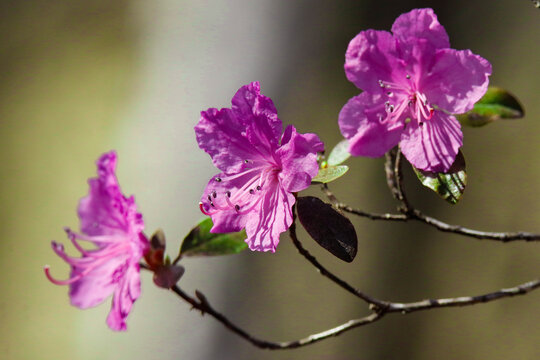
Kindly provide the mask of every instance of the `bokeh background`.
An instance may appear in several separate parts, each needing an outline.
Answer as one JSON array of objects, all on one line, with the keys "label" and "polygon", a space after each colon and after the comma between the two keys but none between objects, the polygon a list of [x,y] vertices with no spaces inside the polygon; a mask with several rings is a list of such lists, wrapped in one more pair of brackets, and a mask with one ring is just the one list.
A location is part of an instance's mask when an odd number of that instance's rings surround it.
[{"label": "bokeh background", "polygon": [[[432,215],[452,223],[493,231],[540,230],[540,197],[538,193],[540,142],[540,46],[540,13],[529,0],[379,1],[269,0],[265,1],[143,0],[0,1],[0,359],[496,359],[540,359],[540,292],[468,308],[442,309],[402,316],[391,315],[379,322],[302,349],[278,352],[260,351],[228,331],[213,319],[201,316],[173,294],[153,286],[150,274],[143,274],[143,293],[129,317],[127,333],[113,333],[104,324],[110,303],[83,312],[69,305],[66,287],[53,286],[44,278],[42,266],[50,263],[54,276],[67,277],[68,267],[51,252],[50,239],[65,241],[62,226],[77,228],[76,204],[87,191],[86,179],[95,175],[94,161],[101,153],[115,148],[119,155],[118,175],[125,194],[135,194],[146,221],[147,233],[162,227],[168,238],[169,253],[173,255],[191,226],[201,218],[197,204],[206,181],[215,171],[208,156],[198,149],[192,130],[202,109],[227,106],[238,87],[258,79],[265,94],[272,97],[285,124],[294,123],[301,132],[317,132],[330,148],[340,140],[336,114],[357,89],[344,78],[343,65],[346,45],[361,29],[389,29],[396,16],[415,7],[433,7],[456,49],[470,49],[491,61],[494,70],[491,83],[511,90],[522,102],[527,112],[524,120],[495,123],[482,129],[464,129],[469,184],[463,199],[456,207],[447,204],[420,186],[409,170],[405,184],[413,204]],[[344,264],[322,251],[301,231],[302,242],[326,265],[369,294],[396,301],[478,294],[516,285],[539,276],[538,244],[479,241],[439,232],[415,223],[385,223],[353,218],[359,237],[359,252],[353,264]],[[316,273],[297,253],[285,233],[275,254],[245,253],[227,257],[186,260],[181,286],[187,291],[202,290],[215,306],[257,336],[280,341],[301,338],[367,313],[366,306]],[[331,185],[340,199],[369,211],[392,211],[395,205],[384,183],[383,159],[351,158],[349,174]]]}]

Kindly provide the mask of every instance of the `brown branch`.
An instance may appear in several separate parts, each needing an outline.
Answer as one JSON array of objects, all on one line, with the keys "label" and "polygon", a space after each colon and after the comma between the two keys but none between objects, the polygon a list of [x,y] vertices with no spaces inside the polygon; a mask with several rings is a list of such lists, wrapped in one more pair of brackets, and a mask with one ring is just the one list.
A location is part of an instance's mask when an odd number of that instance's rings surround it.
[{"label": "brown branch", "polygon": [[[196,290],[195,294],[196,298],[191,297],[175,284],[170,289],[202,314],[208,314],[224,325],[229,330],[259,348],[273,350],[293,349],[309,345],[340,334],[355,328],[373,323],[381,319],[387,314],[395,313],[408,314],[414,312],[446,307],[466,306],[493,301],[503,298],[526,294],[540,287],[540,280],[538,279],[510,288],[500,290],[482,295],[452,298],[430,299],[408,303],[403,303],[383,301],[359,291],[327,269],[301,245],[296,233],[296,213],[293,208],[294,220],[290,229],[291,238],[300,253],[325,276],[341,287],[368,303],[372,312],[369,316],[351,320],[332,328],[306,337],[298,340],[283,342],[276,342],[264,340],[256,337],[238,326],[212,307],[204,294]],[[146,266],[141,267],[145,269],[150,269]]]},{"label": "brown branch", "polygon": [[349,213],[368,218],[372,220],[381,220],[402,221],[406,221],[410,219],[404,214],[397,214],[385,213],[381,214],[375,213],[371,213],[363,211],[362,210],[353,208],[346,204],[340,202],[335,196],[332,191],[328,188],[327,184],[323,184],[321,187],[322,190],[326,195],[331,203],[337,208],[345,211]]},{"label": "brown branch", "polygon": [[301,255],[305,257],[320,273],[350,293],[358,297],[378,309],[384,309],[388,307],[388,303],[374,298],[366,294],[355,288],[342,279],[335,275],[318,262],[318,260],[306,250],[298,239],[296,232],[296,215],[295,206],[293,206],[293,222],[289,229],[289,233],[293,243]]},{"label": "brown branch", "polygon": [[196,295],[198,299],[193,298],[184,292],[182,289],[175,285],[170,289],[190,304],[196,309],[200,311],[202,315],[209,314],[222,324],[229,330],[241,337],[255,346],[262,349],[276,350],[293,349],[312,344],[340,334],[349,330],[372,323],[382,318],[383,314],[375,312],[365,317],[357,319],[350,320],[333,328],[314,334],[298,340],[283,342],[274,342],[260,339],[250,334],[233,323],[227,318],[212,307],[204,295],[200,292],[196,290]]},{"label": "brown branch", "polygon": [[385,169],[387,181],[387,184],[394,198],[399,201],[401,205],[399,208],[400,212],[407,213],[411,207],[402,189],[403,176],[402,175],[401,156],[401,152],[399,147],[395,147],[385,154]]},{"label": "brown branch", "polygon": [[[527,232],[491,232],[475,230],[459,225],[449,224],[435,218],[425,215],[419,210],[411,207],[408,213],[402,214],[393,214],[389,213],[381,214],[368,212],[354,208],[338,201],[333,204],[336,208],[355,215],[368,218],[372,220],[401,221],[405,221],[412,220],[421,222],[433,227],[441,231],[453,233],[460,235],[479,239],[492,240],[504,242],[519,241],[524,241],[529,242],[540,241],[540,234]],[[329,190],[324,190],[326,194]]]},{"label": "brown branch", "polygon": [[[376,213],[372,213],[357,209],[338,201],[333,204],[335,207],[348,213],[374,220],[399,221],[405,221],[412,220],[421,222],[433,227],[443,232],[448,232],[478,239],[492,240],[504,242],[518,241],[520,240],[528,242],[540,241],[540,234],[527,232],[491,232],[475,230],[459,225],[455,225],[446,223],[433,217],[427,216],[417,209],[411,208],[408,214]],[[330,190],[323,190],[327,193],[331,193]]]},{"label": "brown branch", "polygon": [[479,239],[486,239],[507,242],[519,240],[530,241],[540,241],[540,234],[538,234],[527,232],[487,232],[471,229],[458,225],[454,225],[448,224],[437,219],[423,214],[422,212],[416,209],[412,209],[410,213],[406,215],[410,219],[419,221],[434,227],[443,232],[449,232]]},{"label": "brown branch", "polygon": [[524,295],[540,287],[540,280],[538,279],[510,288],[502,289],[494,292],[476,296],[461,297],[453,298],[429,299],[417,302],[407,303],[390,303],[389,308],[385,311],[389,313],[394,312],[408,313],[435,308],[452,307],[465,306],[488,302],[507,297],[511,297],[519,295]]},{"label": "brown branch", "polygon": [[196,290],[196,299],[185,293],[179,286],[175,285],[170,289],[202,314],[207,314],[213,317],[231,331],[260,349],[279,350],[292,349],[309,345],[340,334],[358,327],[368,325],[381,319],[387,314],[395,313],[408,314],[413,312],[445,307],[465,306],[494,301],[503,298],[527,294],[540,286],[540,280],[537,279],[514,287],[478,296],[440,299],[430,299],[417,302],[407,303],[402,303],[384,302],[389,305],[385,308],[380,308],[369,315],[362,318],[354,319],[332,328],[306,337],[298,340],[283,342],[273,342],[257,338],[233,323],[226,317],[211,306],[205,295]]},{"label": "brown branch", "polygon": [[[191,297],[175,284],[171,290],[203,314],[209,314],[231,331],[257,347],[263,349],[277,350],[298,348],[338,335],[351,329],[373,323],[383,318],[386,314],[399,313],[404,314],[438,308],[449,307],[467,306],[494,301],[503,298],[524,295],[540,287],[540,280],[538,279],[516,286],[481,295],[451,298],[429,299],[416,302],[404,303],[384,301],[371,296],[355,288],[328,270],[312,255],[303,247],[296,234],[296,213],[293,206],[293,222],[289,230],[290,236],[299,253],[303,256],[323,275],[350,293],[367,302],[373,312],[369,315],[358,319],[354,319],[330,329],[298,340],[283,342],[273,342],[257,338],[233,323],[226,317],[214,309],[203,294],[199,290],[195,292],[196,298]],[[351,207],[338,201],[325,183],[321,188],[335,207],[350,213],[375,220],[398,221],[416,220],[424,223],[446,232],[450,232],[480,239],[491,239],[505,242],[516,240],[536,241],[540,239],[540,234],[520,232],[512,233],[484,232],[470,229],[457,225],[451,225],[434,218],[427,216],[409,204],[402,189],[401,155],[398,149],[394,149],[386,155],[387,160],[385,166],[388,185],[393,195],[400,203],[399,214],[380,214],[365,212]],[[146,269],[149,267],[141,266]]]}]

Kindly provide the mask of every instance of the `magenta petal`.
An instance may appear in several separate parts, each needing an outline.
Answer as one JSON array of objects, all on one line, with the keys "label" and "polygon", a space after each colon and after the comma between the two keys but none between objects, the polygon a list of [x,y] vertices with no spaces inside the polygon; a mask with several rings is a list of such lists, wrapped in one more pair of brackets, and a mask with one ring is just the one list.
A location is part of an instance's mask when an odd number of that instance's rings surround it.
[{"label": "magenta petal", "polygon": [[135,202],[133,198],[125,198],[122,193],[115,174],[117,159],[116,153],[112,151],[102,155],[96,163],[98,170],[98,178],[93,178],[88,181],[90,189],[88,195],[80,200],[78,209],[78,213],[81,223],[81,231],[89,235],[109,235],[113,234],[124,233],[132,226],[136,226],[138,230],[142,230],[143,226],[142,217],[136,210]]},{"label": "magenta petal", "polygon": [[474,104],[484,95],[487,90],[489,82],[488,78],[491,73],[491,64],[483,58],[474,54],[469,50],[442,49],[437,51],[435,58],[434,65],[429,74],[423,81],[424,86],[424,90],[430,102],[451,113],[458,114],[463,113],[473,108]]},{"label": "magenta petal", "polygon": [[[121,257],[119,258],[111,259],[100,266],[95,268],[87,275],[70,285],[69,293],[71,305],[84,309],[96,306],[102,302],[115,291],[117,284],[111,280],[116,269],[124,265],[127,259]],[[74,266],[71,275],[75,276],[84,270]]]},{"label": "magenta petal", "polygon": [[440,111],[436,111],[431,120],[426,122],[420,127],[415,121],[408,124],[402,136],[400,147],[402,152],[412,165],[419,169],[432,172],[445,172],[451,167],[459,150],[462,145],[462,132],[459,123],[454,116],[448,115]]},{"label": "magenta petal", "polygon": [[381,123],[379,117],[386,116],[384,109],[384,98],[378,94],[374,96],[370,93],[364,92],[358,96],[351,98],[342,109],[339,115],[339,124],[341,132],[345,138],[349,139],[349,151],[352,155],[357,156],[379,157],[383,155],[394,146],[398,144],[403,127],[402,121]]},{"label": "magenta petal", "polygon": [[322,151],[324,146],[316,134],[299,134],[293,126],[288,126],[283,137],[288,134],[289,140],[285,144],[281,146],[275,154],[281,159],[282,170],[279,175],[281,185],[289,192],[297,192],[306,189],[311,183],[311,179],[317,175],[319,166],[317,160],[317,156],[316,149]]},{"label": "magenta petal", "polygon": [[392,27],[392,32],[397,40],[401,43],[406,44],[404,43],[416,42],[420,39],[425,39],[434,47],[438,49],[443,48],[447,48],[450,46],[448,34],[442,25],[438,21],[437,17],[432,9],[428,8],[423,9],[415,9],[407,13],[400,15],[395,21]]},{"label": "magenta petal", "polygon": [[260,93],[260,86],[258,82],[254,82],[240,88],[232,99],[232,110],[236,117],[242,120],[245,127],[247,138],[251,144],[265,154],[267,154],[278,147],[282,131],[282,123],[277,115],[277,111],[271,99],[265,96]]},{"label": "magenta petal", "polygon": [[140,294],[140,276],[138,266],[137,264],[133,264],[128,270],[128,272],[113,297],[111,309],[107,318],[107,324],[112,330],[119,331],[123,331],[127,330],[126,321],[128,315],[132,308],[133,304]]},{"label": "magenta petal", "polygon": [[212,108],[202,112],[200,121],[195,127],[196,138],[200,148],[207,152],[212,158],[214,165],[223,171],[234,172],[240,168],[245,160],[256,161],[268,157],[278,147],[282,129],[282,123],[271,100],[260,93],[259,83],[254,82],[239,89],[232,100],[232,107],[219,110]]},{"label": "magenta petal", "polygon": [[200,148],[209,154],[212,158],[214,165],[223,171],[237,167],[241,167],[244,160],[253,154],[253,147],[240,135],[245,129],[243,122],[238,119],[230,109],[223,109],[219,110],[211,108],[206,111],[201,112],[201,119],[195,127],[196,138]]},{"label": "magenta petal", "polygon": [[275,183],[275,187],[267,190],[263,195],[263,197],[259,215],[250,217],[246,224],[246,229],[247,237],[246,241],[250,249],[254,251],[268,251],[275,252],[277,246],[279,242],[279,236],[289,228],[292,223],[292,206],[295,202],[295,197]]},{"label": "magenta petal", "polygon": [[379,80],[387,81],[392,80],[392,73],[400,67],[395,56],[395,40],[389,32],[383,31],[368,30],[361,32],[350,42],[346,53],[345,68],[345,72],[348,79],[352,82],[360,89],[370,92],[382,92],[379,84]]},{"label": "magenta petal", "polygon": [[210,232],[213,233],[223,233],[236,232],[240,231],[244,228],[247,221],[248,217],[244,215],[240,215],[234,210],[222,211],[217,212],[211,216],[213,222],[213,226]]},{"label": "magenta petal", "polygon": [[317,135],[313,133],[309,133],[301,134],[297,133],[295,127],[291,125],[288,125],[285,130],[282,136],[281,143],[281,147],[288,143],[291,139],[293,133],[302,137],[306,141],[308,146],[310,147],[312,152],[324,152],[324,144]]}]

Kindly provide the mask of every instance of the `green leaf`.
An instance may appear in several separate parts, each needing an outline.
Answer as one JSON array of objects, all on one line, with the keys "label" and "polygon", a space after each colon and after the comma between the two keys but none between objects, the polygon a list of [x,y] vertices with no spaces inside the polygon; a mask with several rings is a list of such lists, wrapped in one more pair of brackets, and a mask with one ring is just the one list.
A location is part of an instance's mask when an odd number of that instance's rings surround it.
[{"label": "green leaf", "polygon": [[318,174],[312,179],[312,183],[327,183],[333,181],[342,176],[348,171],[349,167],[345,165],[339,165],[337,166],[329,166],[325,168],[320,169]]},{"label": "green leaf", "polygon": [[209,256],[233,254],[238,253],[244,250],[248,247],[244,240],[246,239],[246,235],[245,230],[234,233],[211,233],[210,230],[213,225],[211,218],[206,218],[191,230],[189,234],[185,237],[181,246],[180,253],[183,256]]},{"label": "green leaf", "polygon": [[464,192],[466,185],[467,178],[465,170],[465,160],[461,152],[459,152],[452,166],[447,173],[436,173],[419,170],[413,167],[413,169],[423,185],[434,191],[444,199],[452,204],[456,204],[460,199]]},{"label": "green leaf", "polygon": [[489,87],[485,95],[474,105],[474,108],[465,114],[457,115],[458,120],[464,125],[474,127],[479,127],[500,119],[516,119],[524,116],[524,111],[518,100],[510,93],[503,89],[495,87]]},{"label": "green leaf", "polygon": [[332,149],[327,161],[328,165],[333,166],[338,165],[342,163],[348,159],[351,155],[348,151],[349,144],[347,139],[345,139],[341,141]]},{"label": "green leaf", "polygon": [[350,220],[336,210],[330,205],[325,203],[316,197],[307,196],[297,198],[297,211],[299,220],[309,234],[318,244],[338,258],[347,262],[352,262],[356,255],[357,251],[357,237],[355,229]]}]

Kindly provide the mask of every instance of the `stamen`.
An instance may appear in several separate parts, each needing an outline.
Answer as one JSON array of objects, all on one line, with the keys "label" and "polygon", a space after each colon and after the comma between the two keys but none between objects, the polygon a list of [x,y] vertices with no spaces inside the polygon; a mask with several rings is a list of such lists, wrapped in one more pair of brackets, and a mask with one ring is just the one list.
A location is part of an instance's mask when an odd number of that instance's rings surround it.
[{"label": "stamen", "polygon": [[[47,265],[43,268],[48,280],[57,285],[69,285],[79,280],[112,258],[116,257],[120,254],[125,254],[127,249],[129,249],[131,245],[125,242],[115,246],[107,247],[100,251],[90,253],[90,257],[74,258],[69,257],[64,253],[63,245],[58,243],[52,242],[53,250],[72,267],[72,275],[69,279],[63,280],[58,280],[52,277],[50,273],[50,267]],[[82,271],[74,275],[75,271]]]},{"label": "stamen", "polygon": [[213,191],[212,193],[212,197],[215,198],[217,197],[217,195],[216,191]]},{"label": "stamen", "polygon": [[72,236],[76,236],[78,238],[82,240],[87,241],[94,243],[101,243],[108,244],[120,241],[123,237],[123,236],[108,235],[88,236],[83,234],[75,233],[68,228],[65,228],[66,234],[67,232],[68,237]]},{"label": "stamen", "polygon": [[[210,193],[209,198],[209,202],[199,204],[200,209],[203,214],[210,216],[220,211],[230,211],[234,209],[238,214],[242,214],[251,211],[259,202],[263,198],[260,196],[250,196],[255,194],[255,189],[260,191],[267,182],[272,182],[274,177],[281,170],[274,165],[270,166],[266,164],[244,170],[243,172],[234,174],[230,176],[225,174],[220,180],[226,183],[233,179],[243,177],[246,181],[240,181],[244,184],[238,189],[231,183],[229,190],[225,189],[223,192],[217,191],[227,196],[219,197],[215,191]],[[253,163],[251,160],[249,163]]]},{"label": "stamen", "polygon": [[260,197],[257,197],[255,201],[254,201],[246,208],[242,208],[242,211],[237,211],[238,214],[241,215],[245,214],[249,212],[255,208],[259,203],[263,197],[262,196],[258,196]]},{"label": "stamen", "polygon": [[399,83],[390,82],[379,80],[379,84],[382,88],[398,90],[399,91],[408,92],[410,91],[409,86],[405,85],[397,84]]},{"label": "stamen", "polygon": [[227,177],[223,179],[218,177],[216,178],[215,179],[216,182],[220,182],[224,180],[227,181],[228,181],[241,177],[250,173],[258,171],[265,166],[257,166],[259,167],[250,168],[242,172],[238,173],[234,175],[226,176]]},{"label": "stamen", "polygon": [[48,265],[44,267],[44,270],[47,278],[53,283],[57,285],[68,285],[73,283],[79,280],[104,263],[110,259],[106,257],[97,261],[93,261],[91,266],[90,266],[82,272],[68,279],[64,280],[58,280],[54,278],[50,275],[50,268]]},{"label": "stamen", "polygon": [[204,206],[202,202],[199,202],[199,207],[201,212],[205,215],[210,216],[216,213],[217,212],[209,212],[204,209]]},{"label": "stamen", "polygon": [[402,101],[402,102],[398,104],[397,108],[392,104],[385,106],[386,110],[386,117],[384,118],[381,117],[380,123],[390,122],[397,122],[401,118],[401,114],[406,110],[408,104],[404,101]]},{"label": "stamen", "polygon": [[69,236],[70,239],[75,248],[82,254],[87,257],[92,255],[92,254],[81,247],[77,241],[74,233],[71,234],[74,236]]},{"label": "stamen", "polygon": [[[74,282],[75,277],[64,281],[58,280],[52,277],[50,273],[50,267],[49,265],[45,265],[44,267],[44,271],[46,276],[51,283],[58,285],[66,285],[70,284]],[[81,277],[80,275],[76,280],[80,279]]]},{"label": "stamen", "polygon": [[406,79],[411,79],[411,76],[408,74],[406,74]]},{"label": "stamen", "polygon": [[226,199],[226,201],[230,208],[236,207],[235,206],[231,201],[229,198],[229,197],[224,198]]}]

